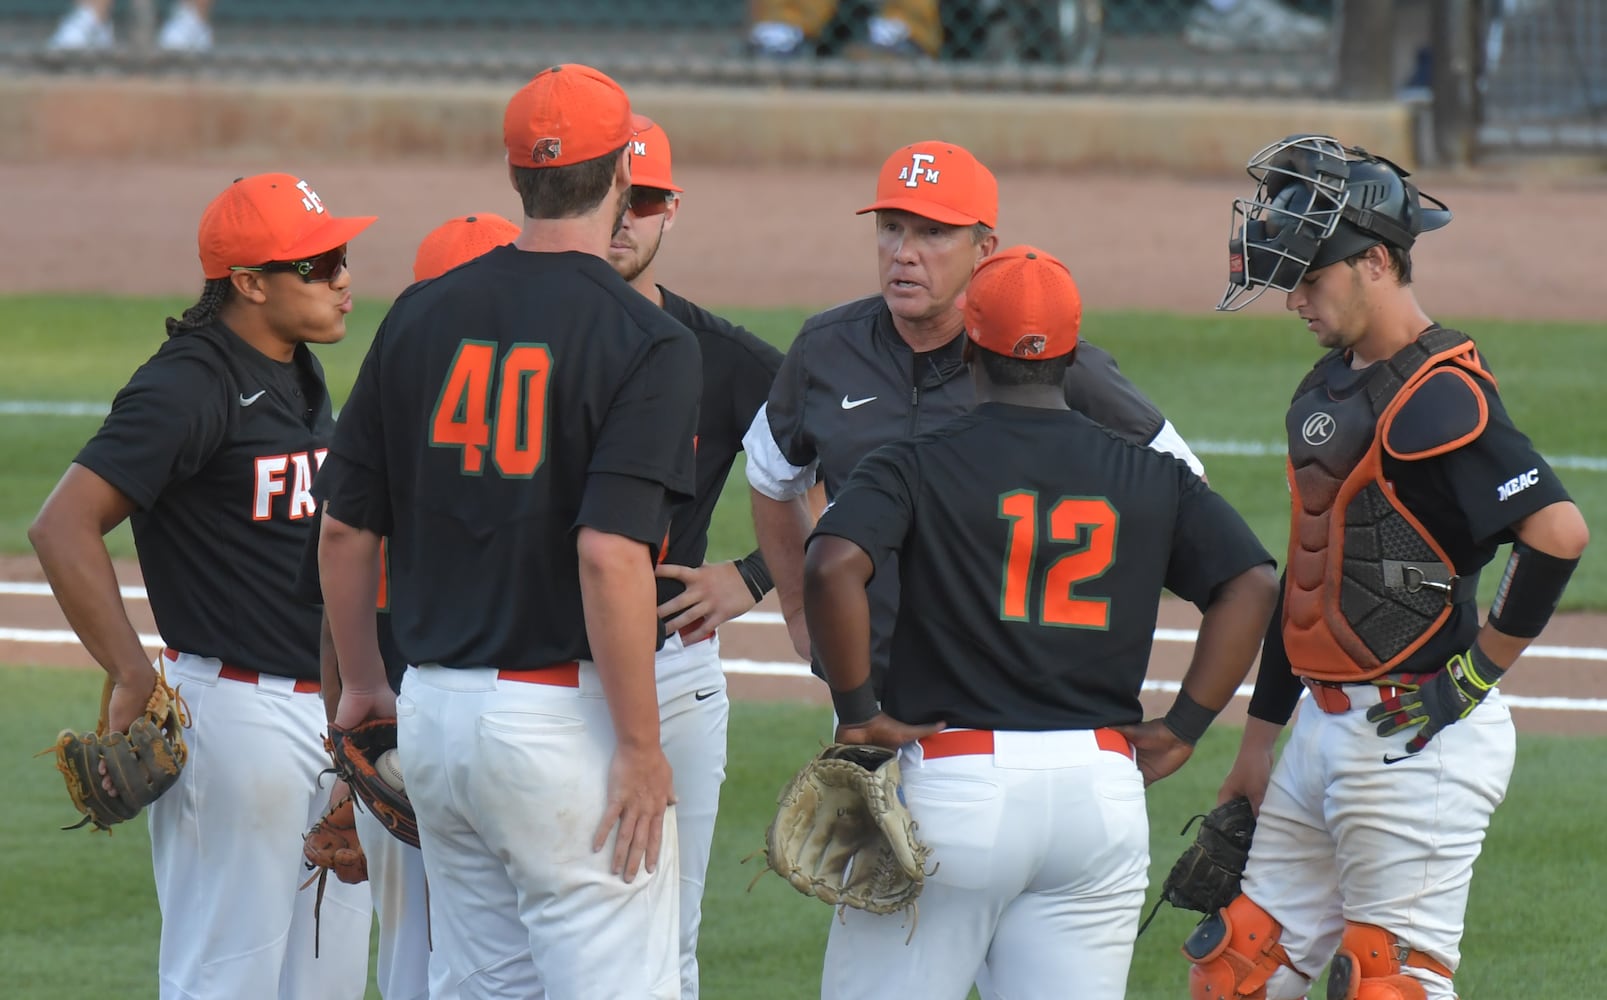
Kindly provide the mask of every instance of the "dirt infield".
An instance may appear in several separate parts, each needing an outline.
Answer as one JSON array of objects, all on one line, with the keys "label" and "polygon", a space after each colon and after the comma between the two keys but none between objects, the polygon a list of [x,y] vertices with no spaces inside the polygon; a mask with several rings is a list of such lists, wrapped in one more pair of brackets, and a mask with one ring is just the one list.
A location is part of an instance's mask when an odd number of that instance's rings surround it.
[{"label": "dirt infield", "polygon": [[[421,236],[449,217],[479,211],[516,216],[519,206],[499,162],[481,166],[402,164],[384,168],[257,161],[216,164],[0,164],[0,190],[14,192],[0,236],[0,293],[44,291],[193,295],[201,286],[193,232],[203,206],[233,176],[287,168],[303,174],[338,213],[378,215],[380,221],[352,246],[356,295],[391,297],[410,281],[412,256]],[[820,306],[856,297],[875,289],[871,223],[852,214],[873,196],[874,172],[867,170],[753,171],[685,165],[677,169],[686,204],[659,264],[664,281],[697,301],[719,306]],[[1250,192],[1248,183],[1149,176],[1002,174],[1001,239],[1040,245],[1067,261],[1090,309],[1211,310],[1223,291],[1230,204]],[[1449,204],[1457,215],[1450,229],[1425,237],[1417,251],[1419,294],[1432,313],[1523,319],[1599,320],[1602,311],[1595,256],[1548,249],[1596,245],[1600,219],[1607,217],[1607,183],[1425,179],[1423,187]],[[1252,309],[1281,309],[1270,295]]]},{"label": "dirt infield", "polygon": [[[203,205],[232,177],[277,168],[302,172],[339,213],[379,215],[380,221],[352,248],[358,296],[386,297],[406,286],[418,238],[445,218],[480,210],[515,216],[519,207],[500,166],[401,164],[385,168],[239,161],[208,165],[0,164],[0,189],[14,192],[0,236],[0,293],[49,291],[189,295],[200,287],[193,231]],[[750,171],[681,166],[676,179],[688,189],[685,208],[661,260],[663,281],[699,301],[720,306],[822,305],[862,295],[875,286],[871,223],[852,214],[872,196],[871,170]],[[1247,183],[1133,176],[1011,174],[1001,176],[1003,239],[1041,245],[1067,260],[1090,308],[1208,311],[1220,295],[1224,279],[1226,230],[1231,199],[1248,193]],[[1583,181],[1548,184],[1428,178],[1423,185],[1458,213],[1451,229],[1424,239],[1417,254],[1420,296],[1431,311],[1515,319],[1600,319],[1597,262],[1589,255],[1544,252],[1537,241],[1560,247],[1594,245],[1598,220],[1607,216],[1607,185]],[[1607,662],[1533,657],[1503,687],[1512,695],[1574,699],[1573,709],[1518,709],[1519,724],[1530,731],[1607,734]],[[763,662],[797,662],[780,627],[736,622],[721,630],[724,656]],[[62,629],[66,626],[50,596],[0,595],[0,628]],[[0,641],[0,662],[90,665],[77,644]],[[738,675],[731,682],[740,696],[823,698],[820,684],[810,679]],[[1605,615],[1559,616],[1540,643],[1580,647],[1600,645],[1607,631]],[[1151,678],[1178,679],[1187,666],[1188,644],[1162,641],[1155,648]],[[0,559],[0,581],[41,581],[33,558]],[[1168,601],[1160,625],[1188,629],[1199,620],[1192,607]],[[139,630],[155,632],[144,601],[128,602]],[[137,566],[124,565],[124,583],[138,584]],[[1147,697],[1152,710],[1170,701],[1170,694]],[[1270,296],[1254,308],[1276,311]],[[1242,699],[1228,717],[1242,718]]]}]

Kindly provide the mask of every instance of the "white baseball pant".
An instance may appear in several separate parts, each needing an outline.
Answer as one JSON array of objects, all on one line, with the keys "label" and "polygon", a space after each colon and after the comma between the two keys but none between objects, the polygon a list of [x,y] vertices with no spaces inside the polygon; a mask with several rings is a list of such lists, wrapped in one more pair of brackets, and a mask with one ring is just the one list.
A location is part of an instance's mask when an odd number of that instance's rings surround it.
[{"label": "white baseball pant", "polygon": [[1121,1000],[1125,993],[1136,929],[1148,880],[1148,829],[1143,782],[1122,737],[1107,731],[994,732],[949,730],[902,750],[903,791],[921,839],[933,850],[915,924],[911,915],[876,916],[850,908],[831,926],[820,995],[826,1000],[896,996],[964,1000],[982,968],[991,994],[1016,1000],[1060,1000],[1070,989],[1081,1000]]},{"label": "white baseball pant", "polygon": [[177,783],[148,808],[154,875],[162,917],[159,966],[161,1000],[357,1000],[366,989],[371,919],[368,887],[328,879],[317,932],[319,957],[315,958],[314,887],[297,891],[306,878],[302,855],[302,837],[328,806],[328,787],[317,780],[330,763],[321,743],[327,716],[316,686],[283,678],[227,668],[215,659],[168,651],[158,661],[188,706],[192,726],[184,732],[190,757]]},{"label": "white baseball pant", "polygon": [[427,664],[407,669],[397,705],[400,761],[419,823],[422,851],[432,899],[434,941],[463,1000],[534,996],[542,987],[551,1000],[632,997],[671,1000],[677,996],[678,856],[674,808],[667,810],[658,870],[627,883],[610,871],[615,833],[599,853],[590,846],[606,805],[608,774],[616,743],[605,697],[592,663],[582,662],[576,687],[505,679],[495,668],[455,669]]},{"label": "white baseball pant", "polygon": [[355,812],[356,831],[365,855],[374,911],[378,920],[377,984],[383,1000],[454,1000],[456,993],[450,984],[445,959],[431,947],[429,900],[421,852],[393,836],[367,809],[359,805]]},{"label": "white baseball pant", "polygon": [[[1337,715],[1323,711],[1305,697],[1262,804],[1242,890],[1284,927],[1281,941],[1295,967],[1317,976],[1337,950],[1347,921],[1376,925],[1396,934],[1400,943],[1426,953],[1452,970],[1457,968],[1471,876],[1491,815],[1506,793],[1515,758],[1515,733],[1510,714],[1497,689],[1469,716],[1440,731],[1419,755],[1385,765],[1384,755],[1400,756],[1414,729],[1383,739],[1364,714],[1380,701],[1379,689],[1371,685],[1346,686],[1351,709]],[[1310,986],[1297,974],[1281,968],[1268,984],[1268,1000],[1298,1000]],[[1409,966],[1402,971],[1422,982],[1429,1000],[1453,1000],[1451,982],[1427,970]]]},{"label": "white baseball pant", "polygon": [[673,769],[680,858],[680,971],[682,1000],[696,1000],[699,994],[697,948],[701,918],[701,907],[727,757],[727,734],[730,708],[716,637],[684,647],[678,635],[671,635],[657,657],[660,697],[661,743]]}]

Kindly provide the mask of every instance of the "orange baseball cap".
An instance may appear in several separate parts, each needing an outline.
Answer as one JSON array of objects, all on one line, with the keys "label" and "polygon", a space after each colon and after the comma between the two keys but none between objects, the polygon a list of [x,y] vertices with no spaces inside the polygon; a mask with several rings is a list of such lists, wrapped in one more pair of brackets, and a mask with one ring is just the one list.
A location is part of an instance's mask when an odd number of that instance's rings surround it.
[{"label": "orange baseball cap", "polygon": [[962,311],[968,337],[980,347],[996,354],[1031,360],[1045,360],[1068,355],[1078,344],[1082,308],[1079,291],[1066,266],[1053,256],[1032,246],[1020,245],[1003,250],[982,260],[974,271],[967,288],[957,302]]},{"label": "orange baseball cap", "polygon": [[592,67],[579,64],[563,64],[545,69],[511,97],[504,114],[504,138],[509,162],[515,166],[533,168],[566,166],[597,158],[625,146],[633,134],[628,96],[614,80]]},{"label": "orange baseball cap", "polygon": [[643,115],[635,114],[631,118],[636,135],[632,141],[632,185],[676,192],[685,190],[673,183],[671,148],[666,133],[654,121]]},{"label": "orange baseball cap", "polygon": [[968,151],[955,144],[939,141],[924,141],[905,146],[891,155],[882,167],[878,177],[875,202],[855,213],[863,214],[879,210],[903,210],[947,225],[971,225],[980,222],[992,227],[996,225],[998,210],[998,186],[994,175]]},{"label": "orange baseball cap", "polygon": [[334,217],[307,182],[289,174],[273,173],[240,178],[210,202],[202,216],[198,234],[199,256],[206,279],[228,278],[232,266],[253,267],[268,263],[305,260],[345,244],[375,221],[376,217]]},{"label": "orange baseball cap", "polygon": [[520,226],[498,215],[485,213],[455,218],[439,226],[426,236],[419,246],[413,267],[415,282],[436,277],[497,247],[513,241],[520,234]]}]

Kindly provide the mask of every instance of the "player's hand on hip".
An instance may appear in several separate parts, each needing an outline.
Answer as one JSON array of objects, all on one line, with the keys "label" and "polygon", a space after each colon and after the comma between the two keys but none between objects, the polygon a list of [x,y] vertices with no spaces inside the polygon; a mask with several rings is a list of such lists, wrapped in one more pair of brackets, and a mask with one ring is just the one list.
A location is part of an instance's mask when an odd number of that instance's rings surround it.
[{"label": "player's hand on hip", "polygon": [[[126,734],[132,723],[143,715],[156,685],[156,671],[147,665],[142,671],[133,671],[130,675],[116,680],[107,703],[107,718],[108,732],[118,732]],[[107,765],[104,759],[99,764],[103,790],[109,795],[114,797],[118,795],[115,785],[109,776]]]},{"label": "player's hand on hip", "polygon": [[657,613],[669,632],[683,632],[683,642],[690,644],[708,637],[718,626],[751,610],[757,602],[734,562],[707,563],[697,568],[661,563],[654,572],[658,578],[675,580],[684,584],[684,591],[657,607]]},{"label": "player's hand on hip", "polygon": [[1194,748],[1176,735],[1163,721],[1158,719],[1135,724],[1111,727],[1127,738],[1135,750],[1136,764],[1143,777],[1146,787],[1176,772],[1191,756]]},{"label": "player's hand on hip", "polygon": [[334,724],[342,728],[351,728],[371,719],[394,718],[396,714],[396,693],[385,683],[379,689],[363,690],[347,687],[342,689],[337,707]]},{"label": "player's hand on hip", "polygon": [[[1366,720],[1377,724],[1378,736],[1389,737],[1413,727],[1419,727],[1404,747],[1407,754],[1417,754],[1442,730],[1470,714],[1488,695],[1505,671],[1492,663],[1475,647],[1450,659],[1445,667],[1414,690],[1409,690],[1382,701],[1368,710]],[[1386,753],[1385,763],[1392,762]]]},{"label": "player's hand on hip", "polygon": [[893,750],[943,730],[947,726],[944,722],[916,725],[904,723],[881,712],[866,722],[855,725],[839,724],[835,732],[836,741],[843,744],[862,745],[874,745]]},{"label": "player's hand on hip", "polygon": [[107,717],[108,731],[126,733],[133,722],[144,714],[156,685],[157,675],[155,670],[147,664],[140,669],[116,678],[107,706]]},{"label": "player's hand on hip", "polygon": [[603,849],[611,832],[618,828],[610,870],[629,884],[643,865],[650,874],[657,870],[663,836],[665,810],[675,802],[670,765],[661,748],[654,744],[643,748],[621,745],[616,748],[609,770],[607,804],[592,845],[594,853]]}]

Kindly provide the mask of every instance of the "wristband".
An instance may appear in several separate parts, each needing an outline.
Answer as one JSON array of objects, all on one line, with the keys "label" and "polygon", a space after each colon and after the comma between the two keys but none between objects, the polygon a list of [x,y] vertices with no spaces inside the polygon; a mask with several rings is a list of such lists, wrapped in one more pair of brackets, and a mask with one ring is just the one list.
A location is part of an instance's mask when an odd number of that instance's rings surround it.
[{"label": "wristband", "polygon": [[1487,656],[1478,644],[1474,643],[1464,656],[1454,658],[1448,666],[1454,679],[1466,681],[1478,692],[1480,700],[1495,686],[1506,672],[1506,668],[1499,667]]},{"label": "wristband", "polygon": [[747,556],[733,560],[734,565],[743,579],[756,603],[761,600],[774,586],[767,566],[759,553],[755,551]]},{"label": "wristband", "polygon": [[1520,540],[1513,544],[1511,554],[1498,586],[1489,615],[1489,624],[1504,634],[1517,638],[1533,638],[1540,635],[1555,610],[1579,560],[1560,558],[1534,549]]},{"label": "wristband", "polygon": [[1199,704],[1185,691],[1180,690],[1174,703],[1163,720],[1164,724],[1182,741],[1192,747],[1197,744],[1220,710],[1209,709]]},{"label": "wristband", "polygon": [[839,691],[832,688],[831,695],[834,707],[840,724],[853,726],[864,724],[881,712],[874,692],[872,683],[868,678],[863,684],[849,691]]}]

